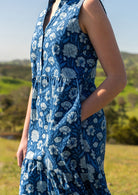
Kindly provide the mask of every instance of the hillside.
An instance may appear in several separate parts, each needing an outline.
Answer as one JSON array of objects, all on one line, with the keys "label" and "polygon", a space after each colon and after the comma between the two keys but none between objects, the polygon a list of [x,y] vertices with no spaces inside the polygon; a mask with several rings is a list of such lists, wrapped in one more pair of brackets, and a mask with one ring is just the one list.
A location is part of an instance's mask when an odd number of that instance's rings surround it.
[{"label": "hillside", "polygon": [[[29,60],[14,60],[16,61],[0,63],[0,124],[1,130],[0,128],[0,133],[17,132],[22,132],[24,120],[26,112],[27,104],[28,99],[31,85],[31,68]],[[127,75],[128,80],[127,85],[123,91],[117,96],[111,104],[107,105],[104,109],[107,120],[107,139],[115,139],[120,144],[120,134],[121,136],[121,143],[134,144],[138,144],[138,127],[137,129],[138,123],[138,76],[137,78],[138,72],[138,54],[133,54],[122,52],[121,54],[125,64]],[[101,66],[99,62],[98,64],[95,81],[97,88],[105,78],[105,75]],[[118,131],[117,133],[116,128]]]}]

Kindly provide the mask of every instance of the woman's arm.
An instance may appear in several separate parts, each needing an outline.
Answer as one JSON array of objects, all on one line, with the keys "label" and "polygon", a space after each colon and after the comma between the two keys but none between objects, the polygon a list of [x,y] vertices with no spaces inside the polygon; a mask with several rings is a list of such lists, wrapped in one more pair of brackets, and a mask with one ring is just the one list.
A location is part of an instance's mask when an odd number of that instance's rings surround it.
[{"label": "woman's arm", "polygon": [[21,168],[22,162],[26,154],[27,149],[28,133],[29,124],[30,120],[31,108],[32,92],[32,86],[31,88],[29,98],[28,103],[26,115],[24,125],[22,136],[19,147],[18,146],[18,150],[16,154],[17,158],[18,166],[20,166]]},{"label": "woman's arm", "polygon": [[106,78],[102,84],[84,101],[83,100],[82,107],[81,116],[82,121],[98,111],[110,102],[117,94],[123,90],[127,83],[126,74],[120,52],[110,23],[99,1],[100,0],[85,0],[81,8],[79,19],[80,19],[81,25],[90,38],[91,42],[94,47],[100,62],[106,74]]}]

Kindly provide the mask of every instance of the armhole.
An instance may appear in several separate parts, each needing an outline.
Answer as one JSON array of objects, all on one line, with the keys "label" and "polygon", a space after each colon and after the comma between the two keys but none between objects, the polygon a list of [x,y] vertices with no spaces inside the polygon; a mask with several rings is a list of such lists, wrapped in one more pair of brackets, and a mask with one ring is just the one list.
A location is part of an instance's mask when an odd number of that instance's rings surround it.
[{"label": "armhole", "polygon": [[[79,27],[82,32],[86,35],[87,35],[87,32],[84,32],[80,25],[79,21],[79,17],[81,8],[82,5],[85,0],[80,0],[78,6],[77,18]],[[105,13],[106,15],[107,13],[103,4],[101,0],[99,0],[100,3]]]},{"label": "armhole", "polygon": [[88,34],[82,30],[84,29],[81,28],[79,20],[80,12],[82,5],[85,0],[80,0],[79,5],[78,3],[78,7],[77,18],[79,27],[82,32],[86,35]]}]

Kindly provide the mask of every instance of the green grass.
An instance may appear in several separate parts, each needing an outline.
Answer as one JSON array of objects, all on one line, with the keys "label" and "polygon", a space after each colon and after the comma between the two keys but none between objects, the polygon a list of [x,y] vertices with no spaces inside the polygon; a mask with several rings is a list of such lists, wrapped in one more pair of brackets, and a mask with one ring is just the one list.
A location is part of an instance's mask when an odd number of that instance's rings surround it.
[{"label": "green grass", "polygon": [[137,183],[138,179],[138,171],[137,173],[138,167],[138,146],[118,145],[107,145],[106,149],[105,162],[105,172],[108,184],[108,186],[112,194],[113,195],[137,195],[138,193]]},{"label": "green grass", "polygon": [[18,190],[20,175],[20,169],[17,165],[16,152],[19,142],[19,141],[12,140],[8,140],[0,138],[0,194],[3,195],[16,195],[18,194]]},{"label": "green grass", "polygon": [[[118,93],[120,94],[116,96],[115,99],[116,101],[119,97],[123,97],[125,99],[126,103],[127,113],[129,117],[136,116],[134,117],[138,117],[138,103],[133,109],[131,106],[128,100],[128,96],[130,93],[137,94],[138,96],[138,90],[129,83],[128,83],[126,87],[125,87],[121,93]],[[99,76],[97,77],[96,78],[95,83],[97,87],[104,81],[105,77],[103,76]],[[100,67],[98,71],[101,71]]]},{"label": "green grass", "polygon": [[21,87],[22,86],[31,86],[31,82],[20,79],[15,79],[11,77],[3,76],[1,77],[0,78],[0,94],[8,94],[13,90],[15,90]]},{"label": "green grass", "polygon": [[[106,146],[105,163],[105,171],[108,187],[110,190],[112,195],[137,195],[138,193],[137,183],[138,179],[138,172],[137,174],[138,166],[138,146],[118,145],[111,145],[107,144]],[[1,153],[0,160],[0,194],[3,195],[18,195],[18,191],[20,176],[20,169],[17,165],[17,161],[15,155],[18,147],[19,141],[8,140],[0,138],[0,155]]]}]

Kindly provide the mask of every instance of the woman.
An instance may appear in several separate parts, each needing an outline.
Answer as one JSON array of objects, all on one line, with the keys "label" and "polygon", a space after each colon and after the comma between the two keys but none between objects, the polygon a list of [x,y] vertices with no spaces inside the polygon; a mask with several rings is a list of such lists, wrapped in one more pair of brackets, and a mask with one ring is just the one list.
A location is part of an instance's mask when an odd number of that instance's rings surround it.
[{"label": "woman", "polygon": [[[104,160],[106,136],[106,126],[104,113],[102,108],[110,102],[118,93],[122,91],[126,84],[126,75],[123,62],[118,47],[109,21],[99,0],[50,0],[47,9],[41,12],[37,22],[35,31],[32,39],[31,52],[32,78],[32,86],[30,94],[24,128],[20,144],[17,153],[18,164],[21,168],[20,190],[19,194],[24,194],[73,195],[100,195],[111,194],[107,186],[104,171]],[[97,59],[98,57],[106,74],[106,78],[102,84],[96,89],[94,82]]]}]

